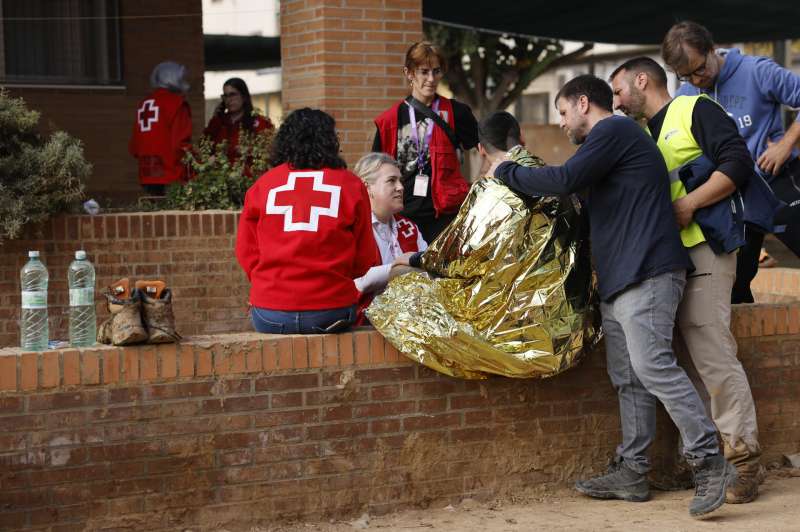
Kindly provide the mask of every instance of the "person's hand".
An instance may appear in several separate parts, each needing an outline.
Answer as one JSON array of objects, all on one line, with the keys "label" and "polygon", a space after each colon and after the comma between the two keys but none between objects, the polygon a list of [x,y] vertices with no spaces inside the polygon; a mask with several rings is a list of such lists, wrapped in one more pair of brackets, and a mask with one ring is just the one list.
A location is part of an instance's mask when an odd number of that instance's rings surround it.
[{"label": "person's hand", "polygon": [[765,172],[772,175],[777,175],[780,171],[786,161],[791,156],[792,146],[781,141],[774,143],[767,138],[767,148],[758,159],[757,164],[760,169]]},{"label": "person's hand", "polygon": [[673,209],[676,221],[680,229],[682,229],[688,226],[691,222],[697,208],[691,197],[687,195],[674,201],[673,204]]},{"label": "person's hand", "polygon": [[410,266],[409,262],[409,258],[415,253],[413,252],[407,252],[397,257],[396,257],[392,263],[392,267],[399,266]]}]

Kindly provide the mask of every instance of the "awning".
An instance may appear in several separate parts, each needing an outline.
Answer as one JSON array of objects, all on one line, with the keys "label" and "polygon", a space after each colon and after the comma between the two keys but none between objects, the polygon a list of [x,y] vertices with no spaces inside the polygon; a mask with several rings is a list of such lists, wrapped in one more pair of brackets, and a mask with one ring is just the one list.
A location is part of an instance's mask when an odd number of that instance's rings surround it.
[{"label": "awning", "polygon": [[205,70],[210,71],[245,70],[256,70],[264,68],[280,66],[280,37],[244,36],[216,34],[204,34]]},{"label": "awning", "polygon": [[750,1],[738,0],[669,0],[661,2],[633,1],[601,2],[597,1],[537,2],[526,1],[484,2],[465,2],[461,0],[425,0],[423,6],[424,20],[499,32],[580,41],[628,44],[660,44],[666,32],[676,22],[687,19],[703,24],[712,32],[716,43],[770,41],[800,37],[800,2],[773,0]]}]

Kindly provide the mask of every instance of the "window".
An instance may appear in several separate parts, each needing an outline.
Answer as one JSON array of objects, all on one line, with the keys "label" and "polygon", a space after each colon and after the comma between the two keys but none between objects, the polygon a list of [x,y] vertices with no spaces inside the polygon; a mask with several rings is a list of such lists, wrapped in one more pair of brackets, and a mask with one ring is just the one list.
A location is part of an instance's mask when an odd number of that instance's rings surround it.
[{"label": "window", "polygon": [[0,0],[0,82],[27,84],[108,85],[121,83],[121,70],[119,0]]},{"label": "window", "polygon": [[549,120],[549,104],[550,100],[549,93],[538,93],[534,94],[523,94],[519,101],[520,112],[518,114],[521,123],[534,124],[548,124]]}]

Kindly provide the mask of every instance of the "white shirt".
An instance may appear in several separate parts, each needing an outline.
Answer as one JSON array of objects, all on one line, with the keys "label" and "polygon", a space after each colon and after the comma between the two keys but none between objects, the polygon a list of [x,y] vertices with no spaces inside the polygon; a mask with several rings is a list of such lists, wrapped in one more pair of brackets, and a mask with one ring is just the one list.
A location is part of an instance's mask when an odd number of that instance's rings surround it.
[{"label": "white shirt", "polygon": [[[383,223],[372,213],[372,225],[373,233],[381,255],[381,265],[371,267],[365,275],[354,280],[357,289],[361,292],[381,292],[388,283],[392,262],[403,253],[398,240],[398,229],[396,221],[392,215],[388,223]],[[417,246],[419,251],[425,251],[428,246],[418,229]]]}]

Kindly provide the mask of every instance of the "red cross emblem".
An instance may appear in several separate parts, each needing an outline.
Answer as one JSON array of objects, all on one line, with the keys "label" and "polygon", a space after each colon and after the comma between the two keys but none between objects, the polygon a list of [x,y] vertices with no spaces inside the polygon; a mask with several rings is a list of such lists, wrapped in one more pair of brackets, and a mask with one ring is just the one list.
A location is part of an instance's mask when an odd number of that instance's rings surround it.
[{"label": "red cross emblem", "polygon": [[414,235],[415,231],[414,228],[414,224],[408,220],[402,218],[397,220],[398,230],[404,238],[409,238]]},{"label": "red cross emblem", "polygon": [[155,99],[149,99],[144,101],[137,113],[137,117],[139,125],[141,131],[150,131],[152,124],[158,121],[159,115],[159,108],[155,103]]},{"label": "red cross emblem", "polygon": [[341,186],[323,184],[323,171],[308,171],[306,172],[289,172],[287,184],[271,189],[268,195],[266,207],[266,214],[283,215],[284,219],[283,229],[287,232],[292,231],[304,231],[317,232],[320,216],[338,217],[338,211]]}]

